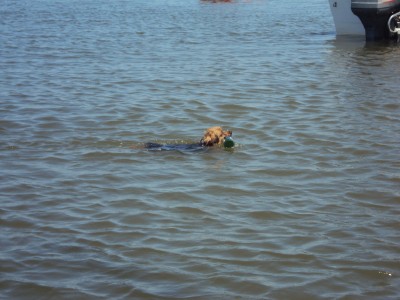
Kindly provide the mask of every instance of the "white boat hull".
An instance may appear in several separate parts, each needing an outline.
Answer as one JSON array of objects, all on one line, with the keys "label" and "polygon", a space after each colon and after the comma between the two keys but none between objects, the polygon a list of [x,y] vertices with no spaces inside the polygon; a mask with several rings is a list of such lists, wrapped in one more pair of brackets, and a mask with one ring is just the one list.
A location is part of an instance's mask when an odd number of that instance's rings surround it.
[{"label": "white boat hull", "polygon": [[329,2],[336,30],[336,35],[365,35],[365,30],[363,25],[358,17],[354,15],[351,9],[351,0],[329,0]]}]

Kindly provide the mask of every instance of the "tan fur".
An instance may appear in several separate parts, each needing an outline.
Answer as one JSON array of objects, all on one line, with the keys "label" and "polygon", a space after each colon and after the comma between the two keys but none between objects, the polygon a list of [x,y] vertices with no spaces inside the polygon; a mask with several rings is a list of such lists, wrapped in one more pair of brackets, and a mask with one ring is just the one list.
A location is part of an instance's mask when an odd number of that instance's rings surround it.
[{"label": "tan fur", "polygon": [[219,145],[223,143],[225,138],[232,135],[232,131],[224,131],[221,127],[217,126],[216,127],[212,127],[207,129],[204,134],[202,139],[201,142],[204,146],[208,146]]}]

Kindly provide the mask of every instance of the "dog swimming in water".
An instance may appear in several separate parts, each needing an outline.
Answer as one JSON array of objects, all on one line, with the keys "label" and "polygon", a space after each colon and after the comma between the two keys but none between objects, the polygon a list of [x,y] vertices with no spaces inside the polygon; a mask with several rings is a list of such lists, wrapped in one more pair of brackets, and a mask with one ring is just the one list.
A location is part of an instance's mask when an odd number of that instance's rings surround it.
[{"label": "dog swimming in water", "polygon": [[220,146],[224,145],[226,148],[230,148],[234,146],[234,143],[232,139],[232,131],[229,130],[225,131],[222,127],[216,126],[207,129],[204,133],[203,136],[199,142],[194,144],[167,144],[151,143],[147,143],[143,146],[147,149],[152,150],[173,150],[194,151],[203,149],[206,147],[210,147],[218,145]]}]

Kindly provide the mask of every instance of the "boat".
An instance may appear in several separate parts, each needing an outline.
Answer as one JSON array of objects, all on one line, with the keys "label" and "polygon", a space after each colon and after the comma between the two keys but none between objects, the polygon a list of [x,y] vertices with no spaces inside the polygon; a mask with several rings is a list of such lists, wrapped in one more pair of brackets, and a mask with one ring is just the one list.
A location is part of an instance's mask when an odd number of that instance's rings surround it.
[{"label": "boat", "polygon": [[367,41],[387,39],[398,39],[400,35],[400,0],[329,0],[329,2],[336,30],[336,34],[339,36],[348,35],[364,35]]}]

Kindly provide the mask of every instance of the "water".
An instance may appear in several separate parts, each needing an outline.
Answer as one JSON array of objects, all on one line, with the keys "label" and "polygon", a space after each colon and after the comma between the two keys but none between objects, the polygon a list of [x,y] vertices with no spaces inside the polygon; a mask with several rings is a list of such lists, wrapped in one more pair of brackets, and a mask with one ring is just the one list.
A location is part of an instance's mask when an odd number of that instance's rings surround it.
[{"label": "water", "polygon": [[[0,8],[0,286],[2,299],[395,299],[400,295],[399,229],[400,171],[400,107],[399,90],[400,46],[395,43],[364,44],[363,39],[337,39],[327,1],[297,1],[259,0],[216,3],[195,0],[119,1],[94,0],[82,1],[2,1]],[[144,142],[169,143],[199,142],[204,128],[220,125],[233,131],[236,147],[228,151],[218,148],[201,151],[145,151]]]}]

